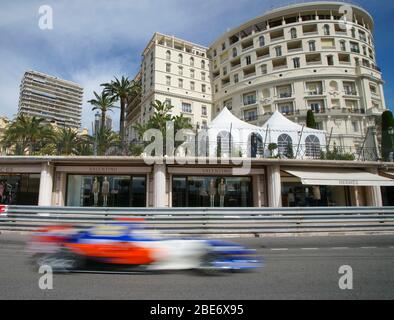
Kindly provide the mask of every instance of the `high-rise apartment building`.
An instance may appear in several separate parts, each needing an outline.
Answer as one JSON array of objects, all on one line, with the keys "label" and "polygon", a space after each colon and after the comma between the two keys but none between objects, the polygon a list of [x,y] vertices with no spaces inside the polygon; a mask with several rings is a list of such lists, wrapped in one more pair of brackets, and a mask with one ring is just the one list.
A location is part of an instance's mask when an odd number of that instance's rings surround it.
[{"label": "high-rise apartment building", "polygon": [[20,88],[20,97],[18,114],[23,114],[43,118],[49,123],[54,123],[61,127],[67,127],[79,129],[81,125],[82,106],[83,98],[83,88],[78,84],[34,71],[27,71],[24,75]]},{"label": "high-rise apartment building", "polygon": [[[211,118],[211,106],[212,102],[209,61],[207,54],[208,48],[183,40],[174,37],[156,33],[144,51],[142,57],[141,69],[139,75],[142,87],[142,96],[139,105],[139,120],[141,124],[147,122],[154,112],[152,105],[156,100],[169,103],[173,106],[172,115],[176,116],[181,114],[185,117],[189,119],[191,124],[196,128],[200,128],[206,126],[209,122]],[[133,131],[130,127],[130,122],[128,122],[129,131],[133,139]],[[133,115],[129,111],[129,121],[136,118],[130,118]]]},{"label": "high-rise apartment building", "polygon": [[[150,104],[154,99],[167,100],[177,106],[176,110],[189,116],[194,124],[211,121],[225,106],[237,117],[253,124],[262,125],[275,111],[279,111],[293,121],[305,125],[307,111],[311,110],[315,113],[318,129],[327,130],[333,142],[342,147],[361,148],[369,129],[375,128],[382,113],[386,108],[381,71],[377,64],[373,35],[374,21],[368,12],[356,5],[331,1],[319,1],[286,6],[269,12],[227,32],[215,41],[209,49],[167,36],[156,34],[143,53],[142,75],[144,92],[141,110],[141,122],[145,121],[151,112]],[[200,86],[206,86],[205,93]],[[205,69],[200,66],[204,61]]]}]

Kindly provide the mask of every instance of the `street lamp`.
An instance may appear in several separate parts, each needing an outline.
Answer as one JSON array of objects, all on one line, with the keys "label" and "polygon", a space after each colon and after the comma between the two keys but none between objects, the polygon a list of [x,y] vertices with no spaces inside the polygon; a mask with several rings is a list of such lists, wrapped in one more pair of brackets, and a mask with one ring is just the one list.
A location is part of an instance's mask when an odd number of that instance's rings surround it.
[{"label": "street lamp", "polygon": [[98,154],[98,132],[100,128],[100,115],[101,114],[97,113],[95,115],[94,132],[95,130],[94,135],[95,139],[94,140],[94,155],[97,156]]}]

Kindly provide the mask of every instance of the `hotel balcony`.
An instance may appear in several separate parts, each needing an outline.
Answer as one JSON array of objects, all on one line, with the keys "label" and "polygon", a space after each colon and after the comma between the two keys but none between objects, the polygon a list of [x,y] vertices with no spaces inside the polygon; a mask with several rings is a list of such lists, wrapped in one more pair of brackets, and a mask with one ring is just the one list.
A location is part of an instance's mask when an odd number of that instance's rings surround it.
[{"label": "hotel balcony", "polygon": [[258,120],[259,116],[256,114],[254,115],[250,115],[244,116],[243,120],[247,122],[253,122]]},{"label": "hotel balcony", "polygon": [[318,96],[325,95],[325,92],[321,89],[317,89],[319,90],[310,90],[306,92],[306,96]]},{"label": "hotel balcony", "polygon": [[358,96],[358,94],[356,90],[345,90],[344,93],[344,95],[349,96],[354,96],[352,97]]},{"label": "hotel balcony", "polygon": [[288,99],[293,97],[293,96],[292,92],[282,92],[278,94],[277,99]]}]

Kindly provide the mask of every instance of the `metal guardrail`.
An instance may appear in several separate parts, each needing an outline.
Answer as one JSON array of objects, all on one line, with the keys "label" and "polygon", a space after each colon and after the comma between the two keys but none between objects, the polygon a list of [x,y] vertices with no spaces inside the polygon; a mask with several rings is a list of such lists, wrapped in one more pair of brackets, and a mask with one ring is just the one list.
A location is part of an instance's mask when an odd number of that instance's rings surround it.
[{"label": "metal guardrail", "polygon": [[70,224],[81,228],[93,225],[110,223],[120,218],[144,218],[147,230],[158,230],[167,234],[202,235],[239,235],[244,234],[253,235],[291,233],[315,233],[364,232],[394,232],[394,207],[376,207],[298,208],[198,208],[168,208],[164,209],[146,208],[94,208],[54,207],[10,206],[2,212],[0,205],[0,230],[33,231],[37,228],[51,225],[64,224]]}]

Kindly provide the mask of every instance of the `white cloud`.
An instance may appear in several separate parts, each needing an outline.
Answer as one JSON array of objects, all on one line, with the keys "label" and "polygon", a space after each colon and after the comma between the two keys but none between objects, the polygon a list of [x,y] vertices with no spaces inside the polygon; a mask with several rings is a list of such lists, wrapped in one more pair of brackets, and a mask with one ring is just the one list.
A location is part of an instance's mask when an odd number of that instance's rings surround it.
[{"label": "white cloud", "polygon": [[[85,68],[74,72],[73,71],[71,80],[81,85],[84,89],[84,103],[82,108],[83,112],[82,117],[82,127],[91,130],[94,113],[92,110],[92,106],[87,102],[94,97],[93,92],[95,91],[99,93],[104,89],[99,85],[109,82],[115,77],[121,77],[124,73],[122,69],[123,62],[115,58],[106,63],[96,64],[93,63]],[[114,121],[115,130],[119,128],[118,120],[119,118],[119,113],[118,109],[114,109],[114,112],[110,112],[109,114]]]}]

